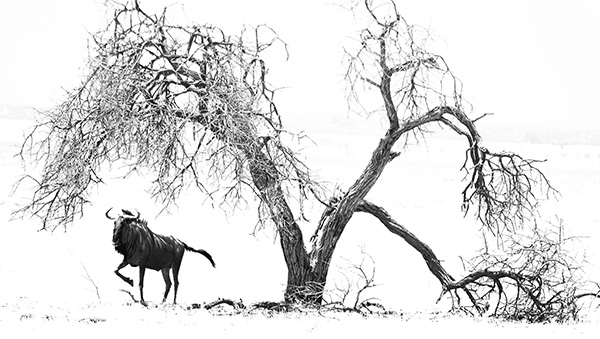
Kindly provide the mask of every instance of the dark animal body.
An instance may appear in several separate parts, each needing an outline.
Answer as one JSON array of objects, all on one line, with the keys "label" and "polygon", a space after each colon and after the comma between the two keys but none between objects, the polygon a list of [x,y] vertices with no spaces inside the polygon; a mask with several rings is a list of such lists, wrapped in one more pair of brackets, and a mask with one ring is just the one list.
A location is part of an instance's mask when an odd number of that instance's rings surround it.
[{"label": "dark animal body", "polygon": [[172,284],[169,275],[169,270],[172,270],[174,285],[174,304],[176,301],[179,282],[178,275],[185,250],[199,253],[206,257],[215,268],[215,264],[210,254],[204,250],[192,248],[174,237],[157,234],[149,229],[146,221],[140,218],[139,211],[137,216],[126,210],[122,210],[123,214],[114,219],[109,216],[111,208],[105,214],[107,218],[114,220],[113,243],[116,251],[124,256],[123,261],[115,271],[116,275],[133,287],[133,280],[121,274],[119,270],[129,265],[139,268],[139,278],[140,300],[145,304],[143,293],[144,276],[146,268],[161,271],[166,285],[163,300],[165,302]]}]

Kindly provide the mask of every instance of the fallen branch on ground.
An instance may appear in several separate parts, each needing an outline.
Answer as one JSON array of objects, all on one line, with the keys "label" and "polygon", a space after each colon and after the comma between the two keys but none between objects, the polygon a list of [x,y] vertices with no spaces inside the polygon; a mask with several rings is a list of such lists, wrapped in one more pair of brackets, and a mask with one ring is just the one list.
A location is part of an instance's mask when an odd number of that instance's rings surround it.
[{"label": "fallen branch on ground", "polygon": [[203,307],[208,310],[209,310],[219,305],[225,304],[230,306],[234,308],[235,309],[244,309],[246,308],[241,299],[238,301],[234,301],[230,299],[226,299],[220,298],[217,300],[207,304]]}]

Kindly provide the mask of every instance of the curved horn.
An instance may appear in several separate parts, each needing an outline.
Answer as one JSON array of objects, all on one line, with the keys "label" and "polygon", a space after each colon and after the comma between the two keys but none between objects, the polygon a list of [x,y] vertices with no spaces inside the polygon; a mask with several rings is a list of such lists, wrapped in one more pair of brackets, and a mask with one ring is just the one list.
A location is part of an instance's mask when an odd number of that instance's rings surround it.
[{"label": "curved horn", "polygon": [[130,211],[122,209],[124,215],[122,217],[126,219],[139,219],[140,215],[140,212],[136,210],[137,214],[137,216],[134,216]]},{"label": "curved horn", "polygon": [[116,218],[112,218],[109,216],[109,212],[112,210],[112,206],[110,209],[106,211],[105,215],[108,219],[113,220]]}]

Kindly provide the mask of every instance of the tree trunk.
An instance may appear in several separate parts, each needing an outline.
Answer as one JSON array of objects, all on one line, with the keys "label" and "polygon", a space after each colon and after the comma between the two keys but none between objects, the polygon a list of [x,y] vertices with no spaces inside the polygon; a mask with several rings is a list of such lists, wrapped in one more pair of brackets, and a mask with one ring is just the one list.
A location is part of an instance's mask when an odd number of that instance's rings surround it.
[{"label": "tree trunk", "polygon": [[286,302],[293,302],[297,300],[306,301],[304,292],[308,273],[310,269],[309,264],[308,255],[305,247],[302,233],[285,198],[285,195],[278,179],[276,166],[271,159],[264,154],[261,149],[253,149],[250,151],[246,150],[246,155],[250,162],[249,166],[251,175],[255,186],[260,192],[262,201],[270,208],[271,217],[277,228],[284,257],[288,270],[288,274],[287,285],[284,297]]},{"label": "tree trunk", "polygon": [[[270,210],[270,215],[278,231],[284,257],[288,270],[288,275],[285,299],[289,303],[297,300],[305,301],[304,292],[308,275],[310,271],[309,259],[305,246],[302,233],[286,200],[286,196],[282,190],[277,165],[263,150],[263,145],[258,138],[251,133],[227,134],[227,125],[222,125],[221,120],[209,121],[203,113],[207,112],[206,108],[200,107],[200,113],[195,119],[204,126],[208,128],[219,138],[224,141],[229,141],[231,145],[243,153],[248,162],[251,177],[263,203],[267,205]],[[239,120],[237,127],[242,130],[251,130],[248,121]]]},{"label": "tree trunk", "polygon": [[312,294],[310,300],[318,304],[322,302],[324,289],[332,257],[337,244],[347,224],[363,199],[378,180],[385,167],[394,157],[392,147],[398,138],[394,134],[388,133],[380,142],[373,154],[367,166],[361,175],[345,194],[342,198],[338,200],[336,205],[329,208],[324,212],[318,227],[311,239],[312,249],[309,254],[311,266],[311,270],[306,284]]}]

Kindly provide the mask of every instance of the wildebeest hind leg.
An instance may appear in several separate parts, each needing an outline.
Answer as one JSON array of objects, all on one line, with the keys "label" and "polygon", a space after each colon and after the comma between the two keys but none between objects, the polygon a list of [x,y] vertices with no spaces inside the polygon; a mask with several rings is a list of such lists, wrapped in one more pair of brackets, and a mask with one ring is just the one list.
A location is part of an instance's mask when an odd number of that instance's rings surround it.
[{"label": "wildebeest hind leg", "polygon": [[123,261],[114,272],[118,276],[123,280],[129,284],[131,286],[133,286],[133,280],[127,277],[126,277],[119,272],[119,270],[127,266],[128,264],[125,259]]},{"label": "wildebeest hind leg", "polygon": [[172,284],[169,275],[169,268],[166,268],[161,270],[165,283],[165,291],[163,299],[163,304],[166,300],[168,295]]},{"label": "wildebeest hind leg", "polygon": [[174,290],[174,302],[172,303],[176,304],[177,293],[179,284],[178,275],[181,263],[181,261],[177,262],[175,262],[172,269],[173,269]]},{"label": "wildebeest hind leg", "polygon": [[145,268],[144,266],[140,266],[139,269],[139,280],[140,298],[141,302],[145,307],[146,303],[144,299],[143,292],[144,278],[145,272]]}]

